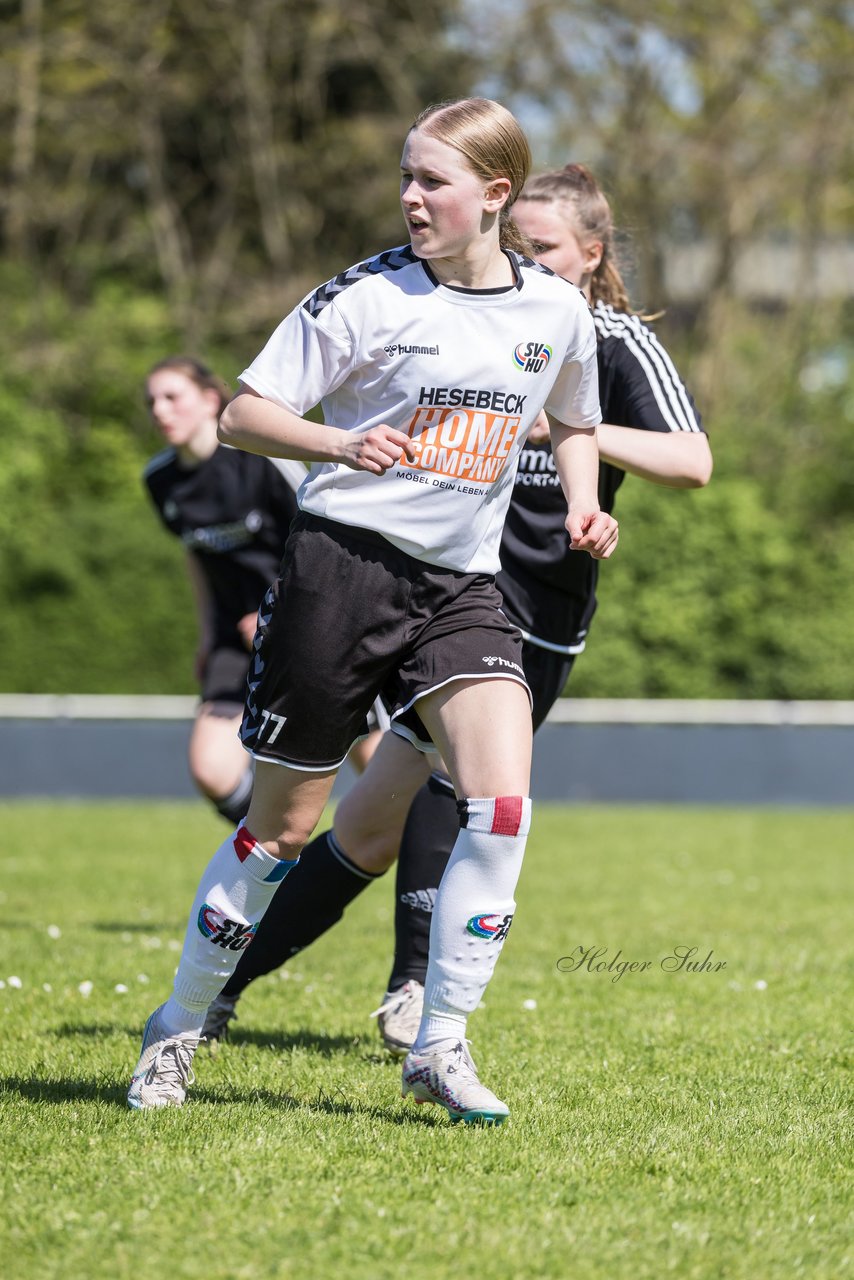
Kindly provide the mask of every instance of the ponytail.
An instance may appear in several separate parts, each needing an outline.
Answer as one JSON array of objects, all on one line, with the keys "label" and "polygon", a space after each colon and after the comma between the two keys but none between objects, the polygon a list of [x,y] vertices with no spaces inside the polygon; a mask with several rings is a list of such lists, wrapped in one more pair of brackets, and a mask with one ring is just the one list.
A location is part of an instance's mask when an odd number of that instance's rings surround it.
[{"label": "ponytail", "polygon": [[511,212],[506,207],[501,211],[499,225],[499,241],[501,249],[513,251],[527,257],[533,257],[534,247],[530,239],[520,230],[512,216]]}]

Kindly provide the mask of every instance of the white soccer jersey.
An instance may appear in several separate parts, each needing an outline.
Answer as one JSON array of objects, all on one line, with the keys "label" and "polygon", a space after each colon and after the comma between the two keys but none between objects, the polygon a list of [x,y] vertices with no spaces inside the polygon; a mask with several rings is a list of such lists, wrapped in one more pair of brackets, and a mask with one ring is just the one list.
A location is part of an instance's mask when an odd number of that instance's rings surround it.
[{"label": "white soccer jersey", "polygon": [[320,403],[328,426],[363,432],[382,423],[408,434],[418,446],[415,462],[401,462],[381,476],[330,463],[314,464],[297,497],[302,510],[353,526],[370,528],[413,557],[453,570],[493,574],[499,569],[498,549],[518,456],[527,432],[543,407],[558,420],[572,426],[592,426],[600,422],[595,329],[586,301],[577,288],[529,260],[512,253],[516,286],[502,290],[462,290],[439,284],[426,264],[407,247],[388,251],[341,274],[308,295],[280,325],[240,380],[264,397],[302,415]]}]

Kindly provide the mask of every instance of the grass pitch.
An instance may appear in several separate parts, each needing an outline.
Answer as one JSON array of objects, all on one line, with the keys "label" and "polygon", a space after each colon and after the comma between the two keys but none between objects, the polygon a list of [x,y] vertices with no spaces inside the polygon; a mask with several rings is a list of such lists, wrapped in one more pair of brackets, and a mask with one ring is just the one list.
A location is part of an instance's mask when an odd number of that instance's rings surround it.
[{"label": "grass pitch", "polygon": [[201,1048],[191,1098],[183,1111],[131,1114],[123,1104],[145,1017],[169,990],[198,873],[224,829],[200,804],[1,804],[0,890],[4,943],[0,972],[0,1134],[3,1150],[0,1255],[7,1280],[152,1276],[380,1280],[405,1273],[439,1279],[485,1270],[493,1277],[607,1280],[840,1277],[851,1273],[847,1018],[854,1003],[851,928],[843,908],[854,830],[851,813],[537,807],[512,930],[483,1007],[470,1021],[474,1056],[484,1080],[511,1105],[511,1121],[495,1131],[450,1125],[444,1112],[399,1099],[399,1066],[383,1055],[369,1013],[381,1000],[391,955],[392,876],[365,892],[335,931],[244,996],[232,1041],[213,1056]]}]

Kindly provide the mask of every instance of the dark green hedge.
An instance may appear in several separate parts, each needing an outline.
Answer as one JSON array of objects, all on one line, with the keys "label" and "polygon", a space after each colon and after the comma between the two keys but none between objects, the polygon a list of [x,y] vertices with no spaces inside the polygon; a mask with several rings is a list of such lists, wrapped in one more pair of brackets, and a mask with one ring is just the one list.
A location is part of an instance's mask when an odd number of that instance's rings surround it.
[{"label": "dark green hedge", "polygon": [[[780,353],[787,322],[747,316],[725,350],[727,378],[706,415],[717,464],[710,487],[693,493],[668,490],[628,477],[620,494],[621,545],[613,561],[602,567],[599,612],[571,685],[574,695],[618,697],[854,698],[849,639],[854,629],[854,502],[854,388],[848,364],[827,356],[821,333],[801,362],[813,373],[800,378]],[[144,495],[139,477],[146,458],[160,446],[142,411],[141,382],[148,365],[178,346],[159,300],[126,295],[114,284],[73,313],[61,298],[16,292],[0,354],[0,691],[191,693],[195,622],[181,548],[163,532]],[[233,382],[249,351],[202,352]],[[688,344],[678,357],[690,384],[702,362]],[[841,341],[837,316],[831,339]]]}]

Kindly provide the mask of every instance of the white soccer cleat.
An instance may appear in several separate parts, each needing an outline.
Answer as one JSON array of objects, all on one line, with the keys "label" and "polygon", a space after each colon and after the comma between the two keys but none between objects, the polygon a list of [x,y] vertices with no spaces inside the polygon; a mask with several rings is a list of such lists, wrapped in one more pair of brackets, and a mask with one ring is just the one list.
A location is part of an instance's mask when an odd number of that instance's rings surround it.
[{"label": "white soccer cleat", "polygon": [[169,1035],[162,1029],[158,1018],[163,1006],[159,1006],[149,1018],[145,1026],[140,1057],[133,1075],[127,1097],[128,1106],[134,1109],[147,1109],[168,1106],[182,1106],[185,1100],[187,1086],[193,1083],[192,1063],[194,1054],[200,1042],[200,1037],[189,1033]]},{"label": "white soccer cleat", "polygon": [[402,1082],[402,1097],[412,1094],[417,1103],[436,1103],[446,1108],[453,1123],[461,1120],[467,1123],[500,1124],[509,1116],[509,1108],[479,1081],[475,1066],[464,1041],[449,1040],[424,1053],[410,1051],[403,1065]]},{"label": "white soccer cleat", "polygon": [[378,1018],[378,1028],[386,1048],[394,1057],[403,1057],[409,1052],[419,1030],[424,1000],[424,987],[416,979],[410,979],[399,989],[387,993],[381,1006],[369,1016]]}]

